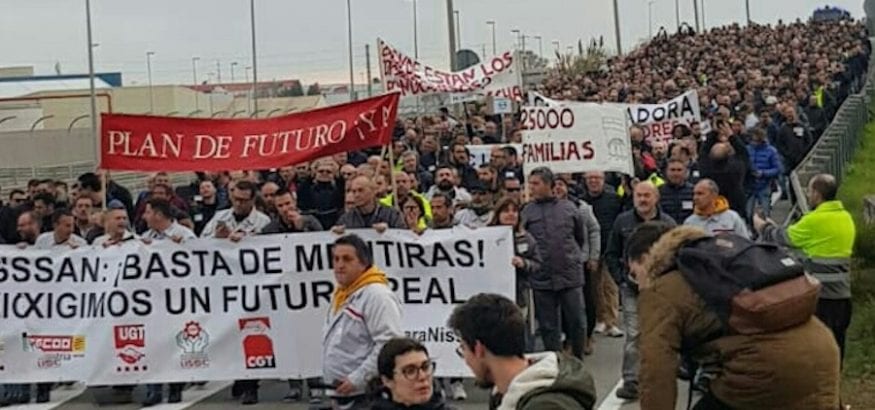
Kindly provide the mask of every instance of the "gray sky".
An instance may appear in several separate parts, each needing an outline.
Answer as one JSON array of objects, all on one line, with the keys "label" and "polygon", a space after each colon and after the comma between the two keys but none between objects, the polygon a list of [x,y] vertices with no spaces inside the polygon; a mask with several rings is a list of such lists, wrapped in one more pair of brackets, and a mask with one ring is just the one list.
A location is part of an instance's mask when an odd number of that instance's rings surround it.
[{"label": "gray sky", "polygon": [[[230,63],[236,60],[235,79],[242,82],[245,67],[251,65],[249,0],[92,0],[92,17],[97,71],[122,71],[125,84],[146,83],[146,51],[155,51],[152,61],[153,83],[192,83],[192,56],[199,56],[198,75],[200,82],[216,71],[216,60],[220,60],[222,81],[230,81]],[[256,0],[259,79],[301,79],[307,84],[314,82],[344,82],[348,80],[346,17],[346,2],[342,0]],[[559,40],[562,48],[603,34],[607,45],[614,48],[612,1],[604,0],[455,0],[455,6],[460,12],[462,45],[479,53],[484,45],[491,54],[491,32],[485,21],[495,19],[498,50],[513,48],[513,28],[532,36],[542,35],[544,53],[552,56],[553,40]],[[38,74],[53,74],[56,60],[64,73],[87,72],[85,0],[0,0],[0,66],[33,65]],[[379,75],[375,43],[378,36],[413,56],[412,0],[352,0],[355,79],[361,83],[365,67],[364,43],[371,43],[374,75]],[[418,0],[420,59],[439,68],[448,66],[446,3],[442,0]],[[751,0],[752,20],[766,23],[807,17],[824,1],[804,0]],[[648,0],[619,0],[623,45],[626,50],[648,35]],[[704,0],[708,27],[745,20],[744,0]],[[654,32],[661,25],[675,27],[675,9],[673,0],[656,0],[653,6]],[[832,0],[827,3],[846,8],[858,19],[862,14],[862,0]],[[681,20],[694,25],[692,0],[680,0]],[[537,50],[537,40],[528,39],[527,48]]]}]

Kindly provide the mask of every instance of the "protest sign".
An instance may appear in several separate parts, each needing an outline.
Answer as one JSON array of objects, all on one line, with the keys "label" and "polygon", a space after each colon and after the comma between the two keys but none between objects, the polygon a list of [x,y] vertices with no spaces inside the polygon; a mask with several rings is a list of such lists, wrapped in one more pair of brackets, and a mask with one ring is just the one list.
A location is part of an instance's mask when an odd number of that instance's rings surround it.
[{"label": "protest sign", "polygon": [[522,100],[521,73],[516,59],[511,51],[485,59],[480,63],[466,69],[454,72],[440,70],[422,63],[398,50],[382,40],[377,40],[383,81],[387,92],[399,92],[404,96],[412,96],[438,93],[467,94],[471,93],[489,95],[517,100]]},{"label": "protest sign", "polygon": [[[91,385],[256,378],[300,378],[321,376],[322,332],[334,287],[331,248],[336,236],[328,232],[248,237],[236,244],[226,240],[196,239],[179,245],[168,241],[146,245],[136,240],[105,249],[85,247],[65,252],[17,249],[13,246],[0,246],[0,338],[6,346],[0,358],[0,383],[82,380]],[[445,324],[453,308],[476,293],[487,292],[514,297],[513,241],[510,228],[493,228],[426,231],[421,237],[407,230],[390,230],[381,235],[371,230],[357,231],[372,247],[376,265],[387,272],[391,287],[402,304],[403,328],[407,335],[425,343],[438,364],[439,376],[470,376],[463,362],[456,356],[457,337]]]},{"label": "protest sign", "polygon": [[100,168],[112,170],[161,171],[217,171],[279,168],[337,153],[389,144],[397,113],[399,94],[393,93],[355,102],[278,117],[262,119],[208,119],[108,114],[101,114],[101,149]]},{"label": "protest sign", "polygon": [[502,147],[508,146],[512,147],[516,150],[518,157],[522,152],[522,144],[484,144],[480,145],[467,145],[470,156],[470,163],[476,170],[480,165],[489,163],[492,149],[497,146]]},{"label": "protest sign", "polygon": [[[690,127],[693,122],[701,122],[701,115],[698,97],[696,90],[690,90],[681,95],[661,104],[635,104],[607,103],[602,105],[622,107],[626,112],[630,123],[640,126],[644,130],[645,139],[649,142],[670,140],[672,137],[671,132],[676,125],[680,124]],[[529,92],[529,106],[560,107],[567,104],[576,104],[576,102],[551,99],[537,92]]]},{"label": "protest sign", "polygon": [[631,143],[628,137],[628,128],[624,111],[618,107],[584,103],[568,103],[558,107],[527,107],[523,109],[521,119],[523,130],[522,159],[524,172],[527,176],[534,168],[545,166],[557,173],[570,173],[592,171],[610,171],[633,174]]}]

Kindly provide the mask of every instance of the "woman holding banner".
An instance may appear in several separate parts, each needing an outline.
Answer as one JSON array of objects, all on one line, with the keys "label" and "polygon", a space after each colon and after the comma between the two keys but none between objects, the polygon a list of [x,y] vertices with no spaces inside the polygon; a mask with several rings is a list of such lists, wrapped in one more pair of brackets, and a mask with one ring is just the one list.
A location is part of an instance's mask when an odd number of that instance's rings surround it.
[{"label": "woman holding banner", "polygon": [[542,259],[535,242],[535,238],[523,229],[520,218],[520,204],[513,198],[503,198],[498,203],[488,226],[509,226],[513,229],[514,241],[514,255],[511,262],[515,269],[516,288],[517,290],[516,303],[522,309],[527,322],[526,341],[526,350],[530,352],[534,351],[534,309],[531,303],[532,297],[528,279],[532,273],[537,272],[541,267]]}]

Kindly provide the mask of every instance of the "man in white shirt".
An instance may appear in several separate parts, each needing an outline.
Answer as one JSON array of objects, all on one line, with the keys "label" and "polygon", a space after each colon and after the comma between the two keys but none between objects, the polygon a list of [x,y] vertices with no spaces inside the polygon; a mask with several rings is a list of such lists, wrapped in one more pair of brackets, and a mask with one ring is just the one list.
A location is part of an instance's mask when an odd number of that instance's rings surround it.
[{"label": "man in white shirt", "polygon": [[137,238],[137,237],[130,229],[129,219],[124,205],[117,201],[113,201],[103,216],[103,221],[105,234],[98,237],[93,241],[93,245],[98,246],[107,247],[125,242]]},{"label": "man in white shirt", "polygon": [[196,235],[188,228],[179,224],[172,216],[171,203],[165,199],[153,198],[147,202],[146,208],[143,216],[147,224],[148,230],[142,234],[141,238],[147,243],[164,240],[172,240],[173,242],[180,243],[186,240],[195,239]]},{"label": "man in white shirt", "polygon": [[260,233],[262,229],[270,223],[270,217],[254,208],[257,192],[257,186],[250,181],[242,180],[236,183],[230,195],[232,205],[231,209],[219,211],[205,227],[201,234],[202,238],[228,238],[234,241],[239,241],[243,237]]},{"label": "man in white shirt", "polygon": [[53,231],[44,233],[37,237],[34,247],[37,249],[54,250],[73,249],[87,245],[87,242],[82,238],[74,234],[75,218],[69,210],[65,209],[58,209],[53,212],[52,217]]},{"label": "man in white shirt", "polygon": [[[192,230],[179,224],[172,216],[172,211],[170,202],[162,198],[153,198],[147,201],[143,217],[149,229],[141,235],[142,241],[148,244],[157,241],[170,240],[176,243],[181,243],[188,240],[197,238]],[[148,384],[147,393],[143,406],[153,406],[163,401],[163,386],[159,384]],[[169,386],[168,403],[179,403],[181,400],[184,383],[171,383]]]}]

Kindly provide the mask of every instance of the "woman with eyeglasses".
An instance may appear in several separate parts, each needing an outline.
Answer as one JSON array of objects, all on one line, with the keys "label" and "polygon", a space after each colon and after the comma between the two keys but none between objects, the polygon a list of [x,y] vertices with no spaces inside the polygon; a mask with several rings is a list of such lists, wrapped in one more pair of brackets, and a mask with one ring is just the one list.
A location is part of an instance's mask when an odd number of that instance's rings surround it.
[{"label": "woman with eyeglasses", "polygon": [[400,205],[406,223],[409,229],[418,234],[421,234],[428,226],[428,221],[425,215],[425,207],[421,198],[416,196],[411,192],[402,198]]},{"label": "woman with eyeglasses", "polygon": [[520,203],[514,198],[505,197],[498,202],[489,226],[512,226],[514,237],[514,255],[511,262],[515,269],[517,294],[516,299],[517,304],[522,309],[527,320],[527,329],[526,334],[527,350],[532,351],[534,347],[533,310],[528,308],[532,299],[530,286],[528,282],[531,275],[539,270],[542,262],[534,237],[523,229],[520,217]]},{"label": "woman with eyeglasses", "polygon": [[441,395],[434,390],[433,376],[435,368],[435,364],[431,359],[425,346],[415,340],[408,338],[395,338],[385,344],[378,355],[377,364],[381,387],[380,393],[371,409],[378,410],[407,409],[414,410],[453,410],[444,401]]}]

